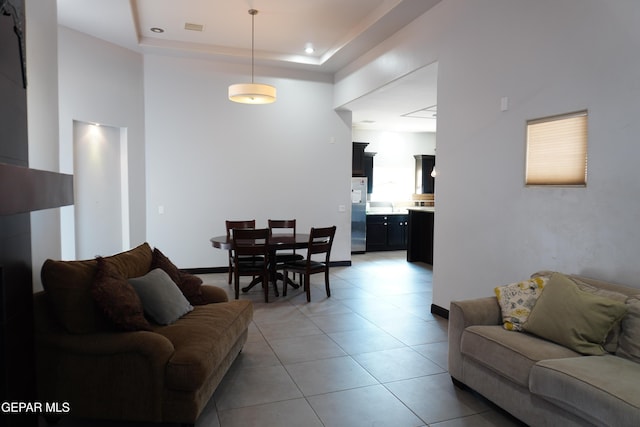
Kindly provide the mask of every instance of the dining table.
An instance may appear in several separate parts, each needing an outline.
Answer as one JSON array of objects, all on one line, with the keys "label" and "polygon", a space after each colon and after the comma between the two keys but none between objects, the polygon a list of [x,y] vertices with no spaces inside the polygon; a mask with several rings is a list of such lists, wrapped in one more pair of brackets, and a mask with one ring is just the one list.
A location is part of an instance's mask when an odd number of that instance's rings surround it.
[{"label": "dining table", "polygon": [[[271,281],[275,283],[278,280],[284,280],[282,273],[277,273],[277,266],[275,261],[275,257],[278,250],[304,249],[308,247],[309,237],[309,233],[296,233],[295,236],[292,234],[274,234],[269,237],[268,247],[270,260],[269,266]],[[210,238],[210,241],[213,247],[222,250],[233,250],[233,242],[232,238],[225,235],[221,235]],[[247,292],[261,281],[260,277],[252,281],[248,286],[242,288],[242,292]],[[299,285],[289,279],[288,284],[295,288],[299,288]],[[277,286],[275,288],[276,296],[278,296]]]}]

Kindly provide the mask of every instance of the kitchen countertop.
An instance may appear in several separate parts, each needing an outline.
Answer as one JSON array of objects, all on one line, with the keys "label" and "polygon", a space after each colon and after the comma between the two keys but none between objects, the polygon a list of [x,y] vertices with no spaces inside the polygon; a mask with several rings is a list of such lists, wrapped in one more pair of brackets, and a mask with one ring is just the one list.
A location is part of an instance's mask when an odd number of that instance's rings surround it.
[{"label": "kitchen countertop", "polygon": [[414,206],[416,207],[411,207],[407,208],[408,210],[426,212],[435,212],[435,207],[433,206]]},{"label": "kitchen countertop", "polygon": [[407,215],[409,211],[405,210],[397,210],[393,211],[389,210],[378,210],[368,211],[367,210],[366,215]]}]

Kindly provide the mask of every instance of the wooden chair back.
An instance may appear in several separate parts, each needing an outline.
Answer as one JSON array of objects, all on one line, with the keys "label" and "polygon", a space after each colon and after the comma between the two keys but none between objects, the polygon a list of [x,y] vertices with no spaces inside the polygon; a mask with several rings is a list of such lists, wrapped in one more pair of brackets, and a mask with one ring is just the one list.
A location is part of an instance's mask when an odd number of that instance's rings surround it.
[{"label": "wooden chair back", "polygon": [[274,230],[284,230],[288,232],[288,233],[292,233],[295,238],[296,234],[296,219],[284,220],[274,220],[268,219],[268,227],[272,235]]},{"label": "wooden chair back", "polygon": [[232,230],[237,229],[245,229],[250,228],[255,229],[256,223],[255,219],[251,220],[225,220],[227,239],[231,239],[232,235]]},{"label": "wooden chair back", "polygon": [[234,280],[236,299],[239,297],[239,276],[246,276],[261,277],[265,301],[268,302],[268,287],[270,276],[268,264],[269,254],[269,228],[254,229],[249,228],[232,229],[233,254],[234,258],[234,270],[235,280]]},{"label": "wooden chair back", "polygon": [[325,262],[328,266],[332,246],[336,230],[336,226],[330,226],[332,227],[316,228],[311,227],[307,252],[307,260],[310,261],[312,255],[321,254],[325,253]]},{"label": "wooden chair back", "polygon": [[[235,229],[256,228],[255,227],[256,222],[254,218],[253,220],[225,220],[227,242],[230,242],[232,238],[232,231]],[[234,255],[232,250],[228,250],[228,255],[229,260],[228,267],[228,283],[231,284],[232,283],[233,269],[233,259]]]},{"label": "wooden chair back", "polygon": [[255,229],[251,228],[240,228],[232,230],[232,237],[234,252],[236,259],[243,256],[252,256],[263,255],[268,256],[268,245],[270,232],[268,228]]}]

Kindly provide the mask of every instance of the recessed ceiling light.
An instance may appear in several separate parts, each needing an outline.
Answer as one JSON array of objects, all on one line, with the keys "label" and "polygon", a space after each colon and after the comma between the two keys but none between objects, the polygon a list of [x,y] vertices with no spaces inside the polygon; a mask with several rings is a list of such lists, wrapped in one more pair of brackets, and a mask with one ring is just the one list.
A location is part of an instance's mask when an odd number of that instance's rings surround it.
[{"label": "recessed ceiling light", "polygon": [[311,44],[307,44],[305,48],[305,52],[308,54],[310,54],[314,53],[315,50]]},{"label": "recessed ceiling light", "polygon": [[151,30],[149,31],[151,31],[155,33],[163,33],[164,31],[164,29],[157,27],[153,27],[149,29]]}]

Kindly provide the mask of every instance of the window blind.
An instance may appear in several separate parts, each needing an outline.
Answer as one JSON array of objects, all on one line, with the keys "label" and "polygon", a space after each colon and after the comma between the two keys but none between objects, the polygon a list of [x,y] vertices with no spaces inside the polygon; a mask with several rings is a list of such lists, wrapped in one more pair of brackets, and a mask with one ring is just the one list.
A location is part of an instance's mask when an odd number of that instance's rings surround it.
[{"label": "window blind", "polygon": [[582,186],[586,185],[587,169],[587,110],[579,112],[527,121],[526,185],[553,185]]}]

